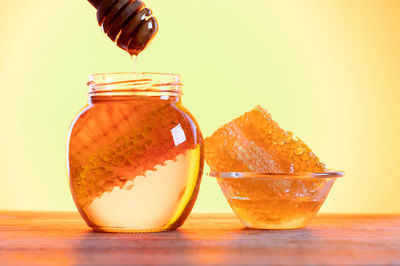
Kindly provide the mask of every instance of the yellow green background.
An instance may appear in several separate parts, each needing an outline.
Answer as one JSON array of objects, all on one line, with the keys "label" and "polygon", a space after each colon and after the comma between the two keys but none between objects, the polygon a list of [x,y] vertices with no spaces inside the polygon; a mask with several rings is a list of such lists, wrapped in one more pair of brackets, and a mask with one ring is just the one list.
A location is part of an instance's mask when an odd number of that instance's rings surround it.
[{"label": "yellow green background", "polygon": [[[400,213],[400,96],[400,1],[378,0],[316,1],[220,0],[146,0],[147,5],[154,11],[160,25],[158,34],[149,47],[139,56],[137,70],[142,71],[180,73],[184,83],[184,103],[196,117],[205,136],[210,135],[219,126],[259,104],[269,110],[282,127],[292,131],[306,142],[329,167],[344,170],[347,175],[337,181],[322,210],[326,212],[365,213]],[[67,130],[74,116],[87,100],[85,84],[90,73],[130,71],[132,67],[128,54],[116,47],[98,27],[94,8],[84,0],[64,1],[42,0],[0,0],[0,209],[75,210],[67,182],[65,159],[65,147]],[[230,211],[215,180],[204,174],[199,196],[194,210],[206,212]]]}]

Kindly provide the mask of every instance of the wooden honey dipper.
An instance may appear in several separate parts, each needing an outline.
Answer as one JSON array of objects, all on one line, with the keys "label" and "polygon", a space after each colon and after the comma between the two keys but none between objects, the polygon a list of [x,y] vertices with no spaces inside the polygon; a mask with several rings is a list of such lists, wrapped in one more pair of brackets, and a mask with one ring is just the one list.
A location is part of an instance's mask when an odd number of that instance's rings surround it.
[{"label": "wooden honey dipper", "polygon": [[158,29],[158,25],[156,19],[152,15],[152,11],[145,7],[144,3],[139,0],[88,0],[97,10],[97,20],[99,25],[103,27],[103,30],[111,40],[117,44],[121,48],[125,50],[132,55],[138,55],[146,46],[155,35]]}]

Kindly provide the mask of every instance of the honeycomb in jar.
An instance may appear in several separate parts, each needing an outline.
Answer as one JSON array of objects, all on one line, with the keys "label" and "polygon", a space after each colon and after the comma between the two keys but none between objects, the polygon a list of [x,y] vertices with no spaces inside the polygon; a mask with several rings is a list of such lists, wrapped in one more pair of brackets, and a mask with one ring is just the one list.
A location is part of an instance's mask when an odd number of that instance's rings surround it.
[{"label": "honeycomb in jar", "polygon": [[[71,185],[76,200],[81,206],[86,207],[97,197],[101,197],[103,193],[112,191],[116,187],[123,188],[127,182],[132,180],[137,176],[144,176],[147,170],[154,171],[157,165],[163,165],[169,160],[174,160],[179,155],[195,147],[194,137],[189,124],[178,110],[167,101],[153,100],[137,98],[139,99],[122,102],[99,103],[83,113],[75,123],[71,133],[68,156]],[[171,134],[175,127],[179,132],[184,134],[184,138],[177,144]]]},{"label": "honeycomb in jar", "polygon": [[260,106],[256,107],[221,127],[217,130],[209,137],[205,139],[205,158],[212,171],[229,172],[326,172],[326,167],[305,143],[298,138],[293,136],[293,133],[285,130],[279,127],[278,123],[273,120],[270,113]]}]

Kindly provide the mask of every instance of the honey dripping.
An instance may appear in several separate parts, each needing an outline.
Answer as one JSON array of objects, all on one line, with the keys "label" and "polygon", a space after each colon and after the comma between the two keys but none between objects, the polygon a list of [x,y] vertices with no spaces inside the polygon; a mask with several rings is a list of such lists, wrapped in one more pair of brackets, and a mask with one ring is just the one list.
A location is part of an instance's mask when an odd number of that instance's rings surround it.
[{"label": "honey dripping", "polygon": [[117,46],[126,51],[131,55],[132,61],[136,61],[135,57],[144,49],[155,35],[158,29],[158,24],[150,9],[145,7],[144,3],[138,0],[88,0],[97,10],[97,19],[99,26],[102,26],[104,32]]},{"label": "honey dripping", "polygon": [[132,72],[136,72],[137,57],[137,55],[133,55],[132,53],[131,57],[132,67]]}]

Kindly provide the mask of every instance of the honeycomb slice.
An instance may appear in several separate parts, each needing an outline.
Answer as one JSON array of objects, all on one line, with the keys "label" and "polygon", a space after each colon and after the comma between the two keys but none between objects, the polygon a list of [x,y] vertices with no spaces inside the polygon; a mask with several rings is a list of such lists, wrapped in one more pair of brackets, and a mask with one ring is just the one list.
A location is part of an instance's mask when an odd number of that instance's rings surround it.
[{"label": "honeycomb slice", "polygon": [[256,106],[254,109],[235,119],[225,125],[214,132],[213,135],[205,139],[205,158],[212,171],[236,171],[277,172],[326,172],[326,167],[303,141],[293,136],[293,133],[282,129],[272,118],[270,114],[260,106]]}]

